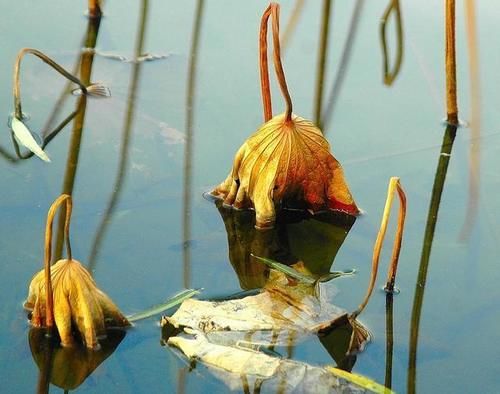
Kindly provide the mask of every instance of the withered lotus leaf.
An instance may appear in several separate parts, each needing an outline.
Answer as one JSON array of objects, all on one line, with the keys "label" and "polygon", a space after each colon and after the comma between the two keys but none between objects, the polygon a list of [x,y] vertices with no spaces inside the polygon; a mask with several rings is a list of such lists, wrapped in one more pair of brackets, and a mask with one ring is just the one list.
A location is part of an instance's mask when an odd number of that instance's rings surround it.
[{"label": "withered lotus leaf", "polygon": [[293,114],[289,122],[283,114],[274,117],[259,128],[242,146],[236,154],[231,174],[211,193],[224,199],[224,203],[237,208],[255,208],[257,227],[268,227],[275,222],[275,204],[290,204],[316,212],[327,209],[340,210],[355,215],[358,211],[345,180],[342,167],[330,152],[329,144],[320,130],[310,121]]},{"label": "withered lotus leaf", "polygon": [[[77,260],[61,259],[51,267],[51,279],[53,291],[53,313],[56,326],[63,346],[69,346],[74,343],[73,330],[76,329],[87,347],[95,349],[98,345],[98,338],[106,335],[106,327],[121,327],[129,325],[128,321],[113,302],[105,293],[98,289],[95,282],[87,270]],[[31,323],[36,327],[46,327],[46,301],[45,274],[43,270],[34,276],[29,287],[29,294],[25,304],[26,309],[32,309]]]},{"label": "withered lotus leaf", "polygon": [[[292,113],[292,104],[286,83],[280,55],[279,30],[279,5],[272,2],[263,14],[260,33],[260,60],[261,82],[265,122],[240,148],[235,156],[232,169],[226,180],[212,191],[213,195],[223,199],[225,204],[238,208],[254,208],[256,213],[256,227],[263,228],[270,227],[274,224],[276,216],[275,209],[280,206],[308,209],[313,212],[330,209],[343,211],[354,216],[359,212],[344,178],[342,167],[330,152],[330,147],[321,130],[310,121]],[[267,24],[271,14],[273,18],[274,65],[279,84],[286,103],[286,113],[272,117],[272,111],[267,59]]]},{"label": "withered lotus leaf", "polygon": [[[33,277],[29,287],[29,293],[25,304],[25,308],[32,311],[30,320],[33,326],[52,328],[55,323],[58,332],[63,346],[71,346],[74,342],[76,333],[88,348],[99,348],[98,338],[106,335],[106,327],[125,327],[130,325],[127,319],[107,295],[97,288],[96,284],[90,274],[81,263],[76,260],[72,259],[69,237],[69,227],[72,205],[70,195],[62,194],[51,206],[48,212],[45,240],[45,268]],[[52,222],[58,207],[65,202],[66,204],[65,237],[68,258],[59,260],[51,267]]]}]

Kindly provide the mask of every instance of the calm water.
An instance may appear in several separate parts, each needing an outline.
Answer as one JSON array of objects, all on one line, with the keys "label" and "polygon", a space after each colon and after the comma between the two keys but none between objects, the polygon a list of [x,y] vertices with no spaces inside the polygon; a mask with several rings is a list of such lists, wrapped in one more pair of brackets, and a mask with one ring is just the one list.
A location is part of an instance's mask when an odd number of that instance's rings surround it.
[{"label": "calm water", "polygon": [[[169,56],[164,59],[135,65],[101,56],[94,57],[91,80],[103,82],[111,88],[112,99],[88,99],[73,190],[74,206],[72,237],[74,257],[92,266],[95,279],[126,313],[136,312],[165,299],[185,287],[204,287],[203,297],[223,297],[260,284],[259,275],[243,264],[225,229],[233,226],[202,193],[225,178],[237,148],[262,122],[257,61],[257,28],[266,2],[207,1],[202,11],[194,80],[189,94],[190,52],[197,2],[142,2],[147,9],[142,52]],[[345,77],[329,126],[324,130],[343,168],[356,201],[365,212],[348,231],[317,221],[287,224],[281,234],[272,235],[287,253],[328,266],[335,256],[334,269],[358,269],[357,276],[328,283],[338,291],[334,304],[353,311],[366,291],[372,252],[390,176],[400,176],[408,197],[408,216],[397,284],[401,291],[394,299],[394,341],[392,380],[394,390],[406,393],[411,319],[428,210],[444,132],[444,42],[442,1],[432,0],[418,5],[403,1],[404,57],[401,73],[391,88],[382,85],[382,60],[377,27],[387,1],[364,1]],[[415,384],[418,393],[498,392],[500,271],[497,266],[499,240],[500,146],[499,116],[500,56],[495,39],[500,9],[487,0],[476,3],[480,90],[479,127],[458,129],[447,171],[429,263],[420,323]],[[4,393],[35,392],[39,373],[29,347],[29,328],[22,306],[31,276],[42,267],[45,216],[50,203],[62,192],[68,154],[76,153],[71,122],[46,148],[53,162],[48,165],[36,158],[15,163],[0,155],[0,295],[0,377]],[[161,344],[157,317],[138,323],[125,337],[112,355],[77,389],[82,392],[221,392],[227,388],[200,364],[191,372],[185,360]],[[0,106],[5,122],[12,111],[11,72],[17,51],[24,46],[40,49],[71,70],[78,62],[88,23],[81,4],[18,1],[15,5],[3,1],[0,28],[1,37]],[[320,9],[320,2],[307,2],[285,50],[284,65],[296,113],[312,118]],[[66,85],[63,79],[35,58],[26,57],[22,64],[23,110],[30,115],[30,128],[41,131]],[[133,57],[141,28],[141,3],[129,1],[105,3],[106,17],[101,20],[96,45],[97,51]],[[384,292],[377,291],[360,319],[374,335],[373,341],[356,359],[353,370],[383,383],[386,375],[386,321]],[[328,96],[336,73],[353,8],[354,1],[334,1],[325,89]],[[464,9],[460,1],[457,10],[458,94],[462,120],[472,120],[472,104]],[[319,365],[336,364],[327,346],[315,337],[289,350],[298,359]],[[474,221],[466,221],[471,163],[480,163],[478,193],[472,193],[477,212]],[[69,115],[79,99],[66,93],[54,125]],[[0,142],[2,152],[14,153],[6,124]],[[282,28],[296,2],[282,1]],[[381,262],[383,272],[390,256],[390,237]],[[273,95],[276,113],[283,107],[277,88]],[[111,212],[103,229],[101,224],[107,210]],[[186,182],[184,158],[189,153]]]}]

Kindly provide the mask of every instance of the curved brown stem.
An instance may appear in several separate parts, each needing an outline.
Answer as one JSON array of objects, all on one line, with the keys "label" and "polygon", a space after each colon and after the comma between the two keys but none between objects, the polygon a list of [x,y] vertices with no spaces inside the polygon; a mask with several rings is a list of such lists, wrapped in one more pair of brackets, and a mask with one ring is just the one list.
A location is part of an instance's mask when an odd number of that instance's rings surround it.
[{"label": "curved brown stem", "polygon": [[264,118],[265,123],[272,118],[272,108],[268,64],[267,43],[268,21],[269,17],[271,14],[271,5],[269,5],[264,12],[261,20],[259,40],[259,61],[261,84],[261,91],[263,104]]},{"label": "curved brown stem", "polygon": [[292,101],[287,86],[281,59],[279,29],[279,14],[280,6],[276,3],[271,3],[265,10],[261,20],[260,34],[259,39],[260,55],[259,53],[260,65],[261,87],[265,122],[272,118],[272,109],[270,88],[267,55],[267,36],[269,15],[272,15],[272,26],[274,51],[273,60],[277,79],[286,103],[285,121],[290,121],[292,113]]},{"label": "curved brown stem", "polygon": [[281,60],[280,48],[279,25],[279,12],[280,8],[279,4],[275,3],[271,3],[272,16],[273,18],[272,25],[273,29],[274,63],[276,75],[283,95],[286,102],[285,121],[290,121],[292,113],[292,103],[290,95],[287,86],[284,72]]},{"label": "curved brown stem", "polygon": [[385,206],[380,227],[374,247],[372,261],[372,269],[368,289],[362,302],[357,309],[350,315],[355,318],[361,313],[366,306],[372,293],[375,284],[378,271],[379,261],[382,247],[386,232],[395,190],[397,190],[400,200],[400,208],[398,222],[398,226],[394,243],[392,259],[391,265],[389,271],[388,277],[395,278],[398,258],[402,240],[404,221],[406,213],[406,197],[400,185],[399,178],[395,177],[391,177],[389,184]]},{"label": "curved brown stem", "polygon": [[72,259],[71,247],[69,237],[69,230],[72,208],[72,197],[66,194],[62,194],[55,200],[49,209],[47,216],[45,239],[44,267],[45,277],[46,303],[46,325],[49,329],[54,326],[53,303],[53,297],[51,277],[51,268],[52,236],[52,226],[55,215],[60,205],[66,202],[66,210],[64,231],[65,235],[68,259]]},{"label": "curved brown stem", "polygon": [[60,73],[62,75],[79,86],[84,94],[87,94],[87,88],[81,81],[66,70],[61,66],[47,56],[41,52],[35,49],[29,48],[23,48],[18,54],[16,60],[14,71],[14,83],[13,89],[15,113],[15,117],[22,120],[22,115],[20,85],[20,80],[19,78],[21,61],[24,55],[28,53],[36,56]]}]

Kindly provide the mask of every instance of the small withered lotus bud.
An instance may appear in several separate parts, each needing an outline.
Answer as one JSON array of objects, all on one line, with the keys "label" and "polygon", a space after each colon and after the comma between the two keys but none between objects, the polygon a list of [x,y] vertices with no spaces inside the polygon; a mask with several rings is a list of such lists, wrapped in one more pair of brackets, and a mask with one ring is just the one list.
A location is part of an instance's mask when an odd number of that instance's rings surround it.
[{"label": "small withered lotus bud", "polygon": [[[52,205],[48,212],[45,241],[45,268],[34,276],[30,284],[28,297],[25,303],[25,308],[32,311],[30,320],[33,326],[51,328],[55,325],[63,346],[71,346],[77,337],[81,338],[86,347],[95,349],[99,347],[98,338],[106,335],[106,329],[110,327],[126,327],[130,325],[127,319],[109,297],[99,289],[90,274],[81,263],[72,258],[69,237],[69,227],[72,205],[70,196],[63,194]],[[59,260],[51,267],[52,222],[57,209],[62,203],[66,203],[66,213],[65,236],[68,258]]]}]

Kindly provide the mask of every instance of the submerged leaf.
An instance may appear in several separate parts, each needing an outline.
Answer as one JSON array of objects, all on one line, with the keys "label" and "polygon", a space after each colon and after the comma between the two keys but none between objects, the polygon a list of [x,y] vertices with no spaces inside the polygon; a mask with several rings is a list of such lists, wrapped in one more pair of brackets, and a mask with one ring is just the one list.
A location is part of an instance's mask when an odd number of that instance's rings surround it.
[{"label": "submerged leaf", "polygon": [[19,143],[24,146],[36,155],[41,159],[46,162],[51,162],[49,157],[38,144],[29,130],[25,124],[14,115],[10,120],[10,125],[11,129]]},{"label": "submerged leaf", "polygon": [[[105,336],[107,327],[125,327],[130,325],[127,319],[113,302],[105,293],[98,289],[96,284],[87,270],[77,260],[61,259],[51,267],[51,274],[54,304],[54,317],[58,332],[63,346],[69,346],[74,343],[73,328],[78,331],[86,346],[90,348],[98,348],[98,337]],[[31,323],[36,327],[46,327],[46,306],[45,273],[42,269],[33,278],[30,284],[28,297],[24,305],[26,309],[32,310]]]},{"label": "submerged leaf", "polygon": [[128,321],[132,322],[140,320],[156,315],[176,306],[181,303],[187,299],[192,297],[200,293],[201,289],[187,289],[180,292],[165,302],[161,304],[152,307],[144,311],[128,316]]}]

